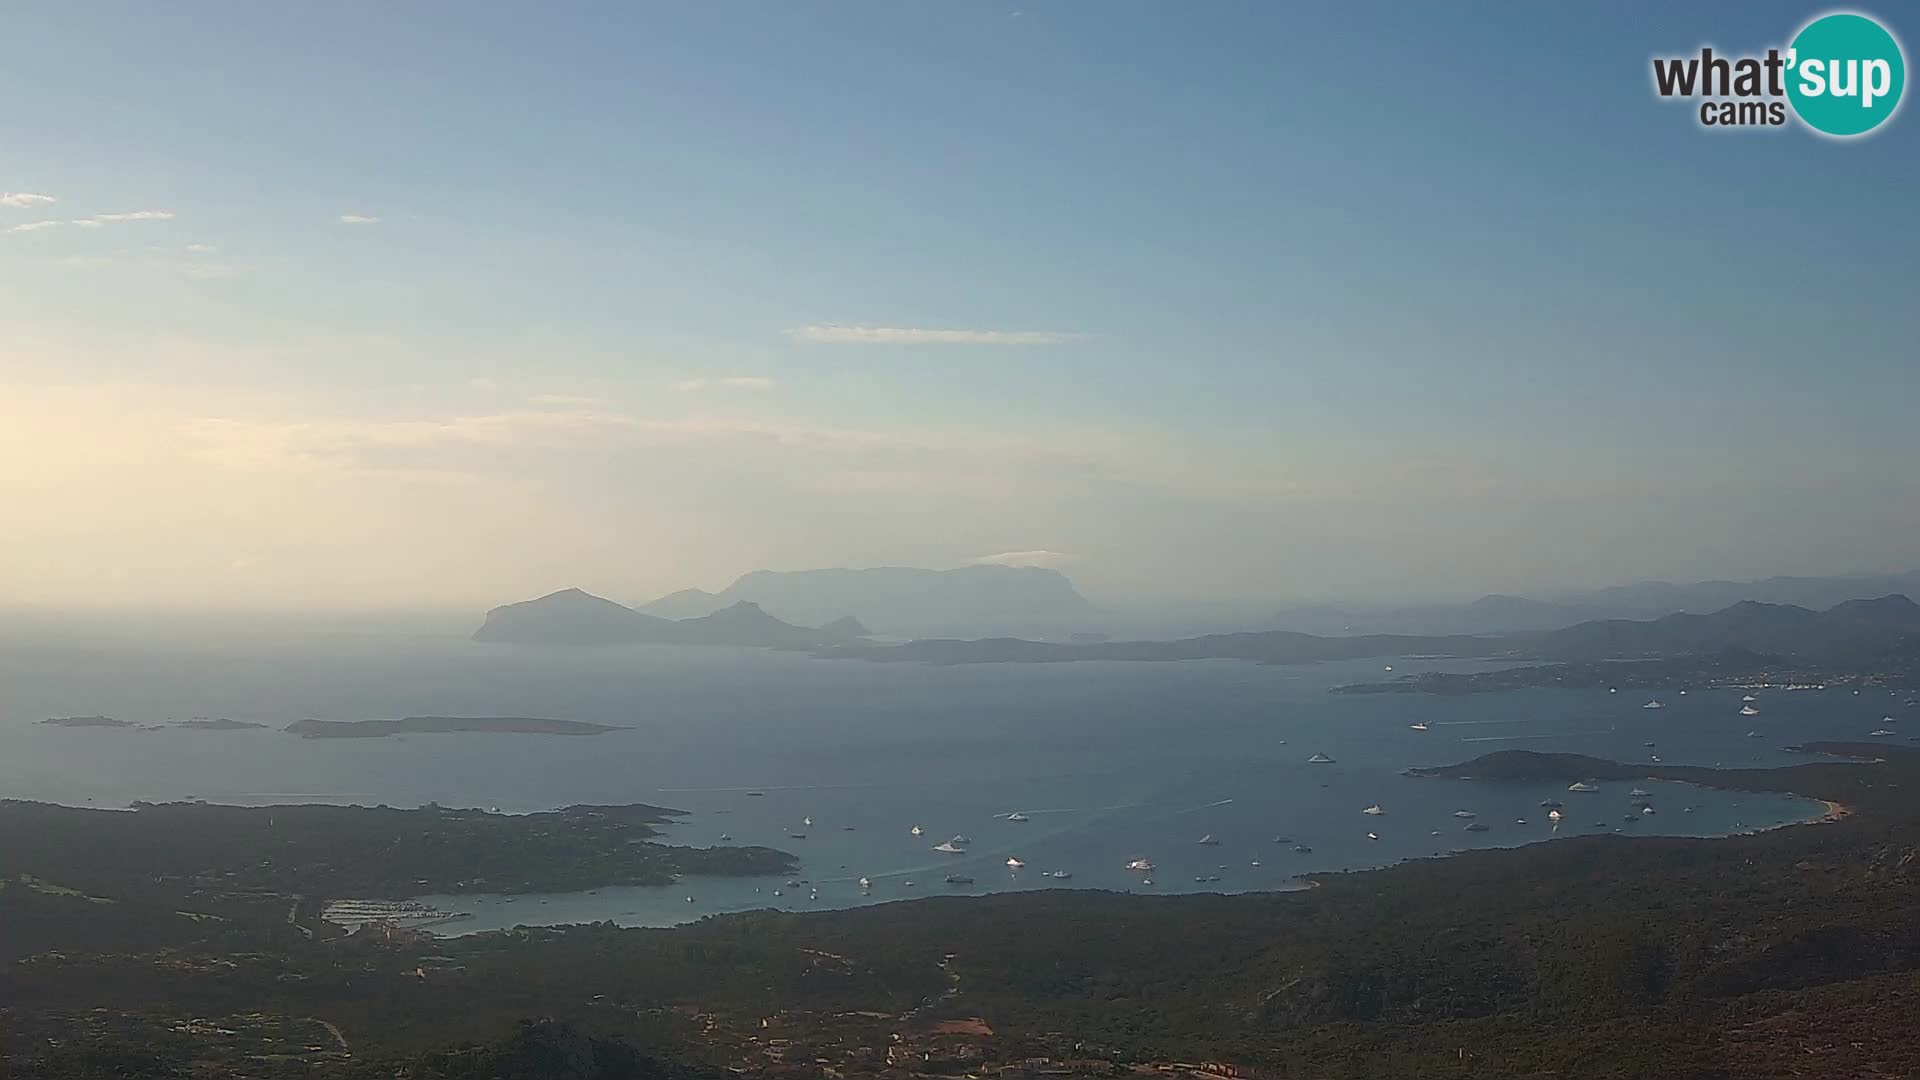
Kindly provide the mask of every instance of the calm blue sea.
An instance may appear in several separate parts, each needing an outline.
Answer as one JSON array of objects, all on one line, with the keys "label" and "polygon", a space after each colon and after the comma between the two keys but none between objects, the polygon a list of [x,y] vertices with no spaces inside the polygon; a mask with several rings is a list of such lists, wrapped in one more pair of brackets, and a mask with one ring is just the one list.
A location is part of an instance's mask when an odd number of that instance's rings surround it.
[{"label": "calm blue sea", "polygon": [[[1456,698],[1329,695],[1328,686],[1388,676],[1381,661],[1279,668],[1221,662],[936,667],[829,661],[759,651],[667,648],[533,652],[450,639],[340,636],[250,644],[0,644],[0,796],[100,806],[183,798],[250,804],[313,801],[542,809],[577,803],[652,802],[692,812],[669,830],[669,842],[768,844],[798,853],[805,865],[792,879],[692,879],[672,888],[606,889],[561,897],[434,898],[475,915],[458,929],[603,919],[655,926],[751,907],[826,908],[937,893],[1063,887],[1173,892],[1289,889],[1299,873],[1381,865],[1462,848],[1516,845],[1595,830],[1708,836],[1818,817],[1818,803],[1644,783],[1658,814],[1627,825],[1630,784],[1606,784],[1598,794],[1568,794],[1562,785],[1492,785],[1404,778],[1404,768],[1455,762],[1498,748],[1527,748],[1701,765],[1779,765],[1801,759],[1778,748],[1808,738],[1861,738],[1901,711],[1897,700],[1840,691],[1760,692],[1760,716],[1739,716],[1739,691],[1660,692],[1667,709],[1643,710],[1644,694],[1546,690]],[[470,734],[308,742],[273,730],[226,732],[66,729],[35,724],[46,717],[98,713],[144,724],[217,716],[281,726],[299,718],[358,719],[418,714],[550,716],[625,725],[630,729],[590,738]],[[1569,804],[1557,835],[1537,803],[1552,796]],[[931,850],[956,834],[971,838],[964,856]],[[1393,673],[1464,665],[1395,661]],[[1124,869],[1137,856],[1157,865],[1150,875]],[[1491,828],[1466,833],[1463,809]]]}]

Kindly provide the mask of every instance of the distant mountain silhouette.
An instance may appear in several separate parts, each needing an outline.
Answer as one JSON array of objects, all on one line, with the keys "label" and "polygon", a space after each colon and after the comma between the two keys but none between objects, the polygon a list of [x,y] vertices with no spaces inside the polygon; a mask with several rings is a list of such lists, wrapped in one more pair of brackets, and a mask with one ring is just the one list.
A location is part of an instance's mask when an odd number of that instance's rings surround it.
[{"label": "distant mountain silhouette", "polygon": [[1369,635],[1323,636],[1284,631],[1221,634],[1172,640],[1069,644],[1009,638],[973,640],[919,640],[891,646],[865,642],[822,650],[820,655],[950,664],[1000,662],[1060,662],[1090,660],[1166,661],[1201,659],[1238,659],[1283,664],[1413,655],[1573,661],[1747,653],[1777,656],[1863,660],[1912,652],[1920,643],[1920,606],[1902,594],[1843,602],[1821,613],[1794,606],[1745,601],[1706,615],[1679,613],[1652,620],[1596,620],[1553,631],[1497,635]]},{"label": "distant mountain silhouette", "polygon": [[488,612],[483,626],[473,635],[477,641],[555,644],[596,644],[669,640],[673,623],[669,620],[645,615],[617,603],[572,587],[531,600],[499,606]]},{"label": "distant mountain silhouette", "polygon": [[819,630],[786,623],[749,602],[739,602],[700,617],[675,620],[648,615],[578,589],[566,589],[527,601],[494,607],[473,636],[476,641],[541,645],[597,645],[645,643],[805,648],[844,643],[866,635],[858,620],[842,618]]},{"label": "distant mountain silhouette", "polygon": [[784,620],[809,626],[850,615],[883,632],[990,627],[1049,630],[1064,622],[1087,617],[1094,610],[1066,576],[1052,569],[982,565],[945,570],[899,567],[749,572],[718,593],[689,588],[662,597],[638,609],[653,616],[678,619],[703,616],[740,601],[750,602]]},{"label": "distant mountain silhouette", "polygon": [[1920,571],[1895,574],[1810,577],[1777,577],[1756,581],[1648,582],[1569,593],[1545,599],[1493,594],[1468,603],[1386,606],[1299,605],[1277,612],[1270,623],[1274,628],[1321,634],[1395,633],[1424,634],[1484,634],[1555,630],[1594,620],[1645,620],[1676,613],[1713,613],[1744,601],[1797,606],[1818,612],[1858,597],[1920,594]]},{"label": "distant mountain silhouette", "polygon": [[1539,636],[1538,651],[1555,659],[1593,659],[1714,653],[1737,648],[1787,656],[1831,656],[1876,651],[1896,644],[1903,634],[1920,634],[1920,606],[1904,595],[1894,594],[1871,600],[1849,600],[1820,612],[1792,605],[1742,601],[1708,614],[1677,613],[1650,621],[1602,620],[1583,623]]}]

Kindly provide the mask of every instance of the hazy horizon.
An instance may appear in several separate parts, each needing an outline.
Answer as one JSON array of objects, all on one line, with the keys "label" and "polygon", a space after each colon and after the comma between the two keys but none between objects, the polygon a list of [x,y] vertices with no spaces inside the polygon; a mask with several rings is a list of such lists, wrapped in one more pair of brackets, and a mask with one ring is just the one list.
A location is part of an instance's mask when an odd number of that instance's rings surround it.
[{"label": "hazy horizon", "polygon": [[389,5],[230,9],[214,20],[156,8],[27,3],[8,13],[0,196],[0,610],[469,613],[573,585],[630,604],[756,570],[1033,560],[1061,568],[1098,605],[1418,602],[1668,581],[1899,571],[1920,565],[1920,486],[1910,469],[1920,318],[1912,303],[1914,118],[1853,144],[1812,141],[1800,132],[1706,134],[1649,93],[1645,61],[1659,49],[1766,47],[1805,19],[1804,5],[1666,6],[1623,21],[1598,8],[1398,8],[1395,34],[1377,34],[1377,13],[1335,7],[1088,5],[761,7],[746,21],[715,7],[610,8],[576,21],[492,2],[465,6],[459,19]]}]

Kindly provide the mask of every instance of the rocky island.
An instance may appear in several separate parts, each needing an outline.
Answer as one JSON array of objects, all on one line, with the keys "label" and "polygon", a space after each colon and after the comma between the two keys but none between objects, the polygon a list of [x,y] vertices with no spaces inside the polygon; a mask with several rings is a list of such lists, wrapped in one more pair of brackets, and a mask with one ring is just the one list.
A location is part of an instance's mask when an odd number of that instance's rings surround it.
[{"label": "rocky island", "polygon": [[285,729],[288,733],[310,739],[349,738],[378,738],[407,734],[482,733],[534,734],[576,736],[598,735],[621,728],[590,722],[547,718],[415,716],[397,719],[376,719],[353,721],[334,721],[311,719],[296,721]]},{"label": "rocky island", "polygon": [[132,723],[100,715],[49,718],[39,722],[49,726],[79,728],[127,728],[137,726]]}]

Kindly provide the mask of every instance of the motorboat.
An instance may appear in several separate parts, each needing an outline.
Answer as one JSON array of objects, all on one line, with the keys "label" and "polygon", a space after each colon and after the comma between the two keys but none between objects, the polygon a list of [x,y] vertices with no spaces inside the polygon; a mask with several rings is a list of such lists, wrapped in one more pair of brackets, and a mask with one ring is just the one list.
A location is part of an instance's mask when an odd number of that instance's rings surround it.
[{"label": "motorboat", "polygon": [[1745,705],[1739,711],[1739,715],[1748,716],[1758,715],[1759,711],[1751,705]]},{"label": "motorboat", "polygon": [[1741,701],[1745,703],[1752,703],[1758,700],[1755,696],[1750,694],[1742,696]]},{"label": "motorboat", "polygon": [[1317,753],[1308,758],[1308,763],[1322,764],[1327,763],[1334,763],[1334,759],[1323,753]]},{"label": "motorboat", "polygon": [[1073,875],[1069,872],[1065,870],[1056,870],[1047,874],[1048,877],[1059,880],[1065,880],[1070,879]]},{"label": "motorboat", "polygon": [[1464,831],[1473,832],[1485,832],[1491,829],[1486,823],[1476,822],[1466,825]]},{"label": "motorboat", "polygon": [[733,839],[731,835],[722,833],[718,838],[720,842],[728,842]]},{"label": "motorboat", "polygon": [[950,841],[945,841],[941,843],[933,846],[932,850],[945,853],[954,854],[966,854],[965,849],[956,845]]},{"label": "motorboat", "polygon": [[965,846],[972,843],[971,838],[957,834],[949,839],[949,843],[960,846]]},{"label": "motorboat", "polygon": [[1550,809],[1560,809],[1564,807],[1563,803],[1559,801],[1551,799],[1546,799],[1541,801],[1538,805],[1543,808]]},{"label": "motorboat", "polygon": [[1383,808],[1377,804],[1364,808],[1363,813],[1372,816],[1382,816],[1386,813]]},{"label": "motorboat", "polygon": [[1370,841],[1377,841],[1380,837],[1375,833],[1369,831],[1366,835]]},{"label": "motorboat", "polygon": [[1652,710],[1663,709],[1666,705],[1657,699],[1654,699],[1649,701],[1642,706],[1643,709]]},{"label": "motorboat", "polygon": [[1477,813],[1472,811],[1464,810],[1456,810],[1453,814],[1454,817],[1462,819],[1471,819],[1477,817]]},{"label": "motorboat", "polygon": [[858,879],[858,886],[864,890],[872,889],[873,883],[870,878],[864,876]]},{"label": "motorboat", "polygon": [[963,875],[949,874],[943,879],[946,884],[953,885],[971,885],[975,883],[975,879],[971,876]]},{"label": "motorboat", "polygon": [[1409,725],[1410,730],[1419,731],[1425,731],[1429,730],[1429,725],[1425,722],[1417,722]]},{"label": "motorboat", "polygon": [[1016,857],[1011,856],[1006,859],[1006,866],[1010,869],[1017,870],[1025,867],[1025,862]]},{"label": "motorboat", "polygon": [[1006,815],[1006,820],[1010,822],[1026,822],[1030,819],[1026,814],[1018,812],[1014,812]]},{"label": "motorboat", "polygon": [[1598,787],[1585,781],[1577,781],[1567,787],[1567,791],[1589,793],[1599,791]]},{"label": "motorboat", "polygon": [[809,816],[803,817],[803,826],[810,828],[814,825],[814,820]]},{"label": "motorboat", "polygon": [[1636,787],[1628,793],[1630,797],[1639,798],[1649,797],[1651,793],[1643,789]]},{"label": "motorboat", "polygon": [[922,827],[918,825],[913,825],[910,830],[910,834],[917,837],[923,835],[923,831]]},{"label": "motorboat", "polygon": [[1553,822],[1557,823],[1564,817],[1559,809],[1549,810],[1548,818]]},{"label": "motorboat", "polygon": [[1148,859],[1144,857],[1132,859],[1126,864],[1125,869],[1130,871],[1147,872],[1152,872],[1155,868],[1154,864]]},{"label": "motorboat", "polygon": [[1196,842],[1205,846],[1218,846],[1219,840],[1211,834],[1206,834]]},{"label": "motorboat", "polygon": [[1312,853],[1313,849],[1307,845],[1295,845],[1292,850],[1298,854],[1307,854]]}]

